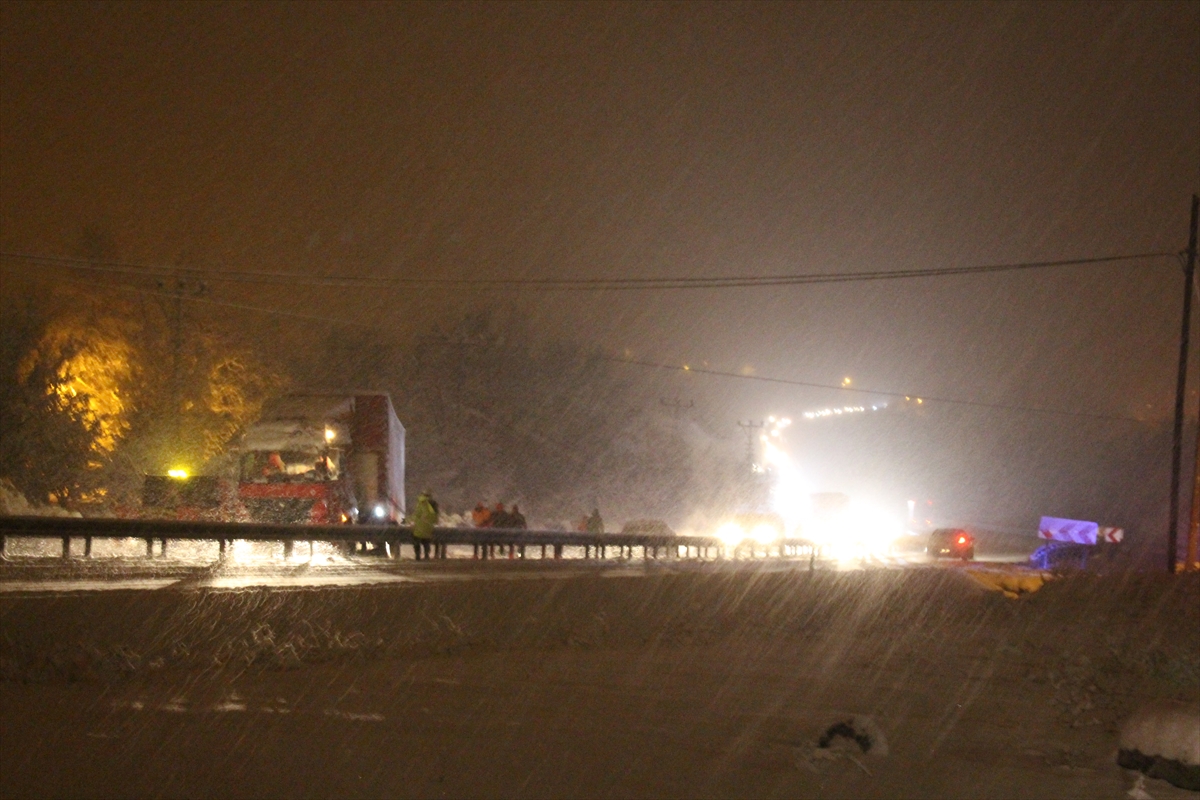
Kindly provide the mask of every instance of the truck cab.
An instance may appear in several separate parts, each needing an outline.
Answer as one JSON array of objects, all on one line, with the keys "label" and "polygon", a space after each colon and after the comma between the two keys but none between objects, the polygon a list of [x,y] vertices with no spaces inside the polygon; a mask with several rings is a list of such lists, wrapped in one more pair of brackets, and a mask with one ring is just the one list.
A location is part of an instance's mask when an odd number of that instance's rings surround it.
[{"label": "truck cab", "polygon": [[382,393],[361,393],[350,396],[328,395],[292,395],[281,399],[246,433],[240,451],[238,497],[254,521],[293,524],[331,524],[361,522],[381,524],[400,521],[404,513],[404,429],[397,419],[389,395]]}]

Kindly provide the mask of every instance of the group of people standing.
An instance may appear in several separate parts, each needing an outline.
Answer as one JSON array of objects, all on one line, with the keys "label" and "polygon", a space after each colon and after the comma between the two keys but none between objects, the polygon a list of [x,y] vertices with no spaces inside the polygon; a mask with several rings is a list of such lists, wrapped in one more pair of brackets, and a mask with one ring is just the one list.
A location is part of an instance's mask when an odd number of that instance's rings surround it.
[{"label": "group of people standing", "polygon": [[[432,551],[436,549],[436,556],[444,557],[444,545],[434,545],[433,540],[433,533],[439,518],[439,507],[430,490],[426,490],[419,495],[416,505],[408,520],[412,527],[412,541],[416,560],[430,560]],[[515,503],[509,511],[504,504],[499,502],[490,510],[480,501],[471,513],[472,524],[477,528],[517,529],[522,530],[527,528],[526,519]]]},{"label": "group of people standing", "polygon": [[[420,494],[409,520],[412,527],[414,553],[416,560],[427,560],[431,558],[431,550],[436,547],[438,556],[444,557],[444,545],[433,545],[433,533],[439,518],[439,508],[429,489]],[[489,508],[479,501],[470,514],[473,527],[514,530],[523,530],[527,528],[527,521],[515,503],[509,511],[501,501]],[[578,531],[594,534],[604,533],[604,523],[597,508],[590,515],[581,519],[578,524]],[[488,555],[492,554],[495,545],[487,545]],[[555,555],[560,555],[561,546],[555,545]],[[481,554],[476,546],[476,558]],[[512,546],[510,545],[510,558],[512,555]]]},{"label": "group of people standing", "polygon": [[510,512],[504,504],[499,502],[490,510],[480,501],[471,512],[472,525],[477,528],[522,529],[527,529],[526,519],[515,503]]},{"label": "group of people standing", "polygon": [[[471,512],[471,518],[473,526],[479,528],[522,530],[527,528],[526,519],[515,503],[510,512],[500,501],[490,510],[480,501]],[[490,558],[495,556],[495,552],[498,545],[493,544],[475,545],[474,557]],[[507,547],[509,558],[513,558],[516,552],[516,547],[510,543]],[[520,548],[522,559],[524,556],[524,546]],[[505,549],[505,545],[499,545],[501,552]]]}]

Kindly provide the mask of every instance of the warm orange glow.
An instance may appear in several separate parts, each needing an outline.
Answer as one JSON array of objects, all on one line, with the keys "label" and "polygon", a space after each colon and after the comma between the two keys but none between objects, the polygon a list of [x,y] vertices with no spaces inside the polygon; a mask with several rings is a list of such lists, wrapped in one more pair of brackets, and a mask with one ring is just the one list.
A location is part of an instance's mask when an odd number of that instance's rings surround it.
[{"label": "warm orange glow", "polygon": [[97,453],[110,453],[129,428],[128,417],[131,407],[128,398],[136,373],[134,351],[119,321],[111,320],[84,320],[77,318],[63,318],[49,327],[36,348],[26,359],[22,366],[23,375],[28,375],[37,359],[45,359],[51,364],[58,363],[54,369],[55,381],[45,388],[47,392],[67,400],[85,396],[87,414],[96,425],[97,434],[91,448]]}]

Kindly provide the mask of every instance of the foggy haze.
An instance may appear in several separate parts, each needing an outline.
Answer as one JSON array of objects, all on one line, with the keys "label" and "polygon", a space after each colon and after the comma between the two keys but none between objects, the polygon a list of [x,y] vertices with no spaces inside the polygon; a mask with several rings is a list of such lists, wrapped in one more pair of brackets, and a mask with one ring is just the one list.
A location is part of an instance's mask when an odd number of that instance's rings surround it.
[{"label": "foggy haze", "polygon": [[[983,275],[776,288],[540,292],[472,284],[481,279],[740,276],[932,268],[1180,251],[1186,242],[1187,201],[1200,182],[1200,9],[1194,3],[1119,4],[605,5],[15,5],[0,6],[0,251],[211,271],[204,297],[187,304],[190,321],[219,320],[288,362],[301,383],[332,382],[334,375],[390,391],[402,409],[406,389],[398,366],[361,367],[394,347],[420,352],[421,337],[448,335],[466,314],[488,312],[501,336],[511,323],[539,347],[565,343],[618,358],[822,384],[978,402],[978,408],[929,404],[918,435],[891,416],[796,430],[796,457],[833,484],[866,484],[895,501],[914,493],[945,495],[948,514],[1002,526],[1025,526],[1043,512],[1125,514],[1149,527],[1165,525],[1167,430],[1173,399],[1181,278],[1174,256]],[[693,404],[669,425],[695,424],[736,465],[744,442],[735,422],[886,397],[609,364],[645,412],[671,418],[669,403]],[[6,317],[70,284],[100,298],[154,289],[149,278],[41,267],[6,256],[0,297]],[[447,278],[463,282],[440,288],[246,284],[220,280],[218,270],[390,279]],[[461,481],[462,502],[493,488],[453,475],[428,430],[410,421],[412,479]],[[334,342],[353,333],[382,345],[331,368]],[[677,498],[645,512],[685,519],[683,496],[642,480],[638,496]],[[1107,422],[986,408],[989,403],[1125,418]],[[616,476],[599,502],[634,506],[612,495],[634,492]],[[1126,504],[1098,485],[1144,493]],[[512,447],[479,458],[519,461]],[[1196,389],[1189,388],[1187,418],[1196,419]],[[567,413],[591,414],[586,394]],[[466,423],[445,435],[473,436]]]}]

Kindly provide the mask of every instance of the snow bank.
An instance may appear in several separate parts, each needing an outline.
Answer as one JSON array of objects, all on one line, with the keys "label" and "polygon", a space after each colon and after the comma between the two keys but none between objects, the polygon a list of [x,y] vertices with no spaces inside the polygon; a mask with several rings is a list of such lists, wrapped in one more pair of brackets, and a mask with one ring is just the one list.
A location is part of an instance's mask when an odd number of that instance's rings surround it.
[{"label": "snow bank", "polygon": [[25,497],[8,479],[0,479],[0,515],[25,516],[72,517],[80,517],[79,512],[70,512],[56,505],[33,505]]},{"label": "snow bank", "polygon": [[1200,790],[1200,704],[1175,701],[1158,701],[1141,708],[1126,721],[1121,730],[1118,763],[1124,767],[1141,771],[1152,777],[1164,779],[1177,786],[1194,791]]}]

